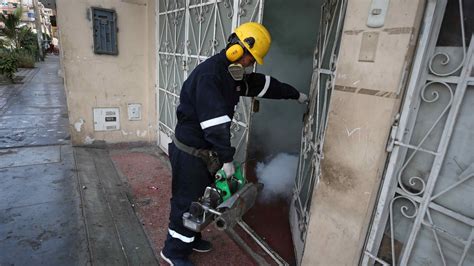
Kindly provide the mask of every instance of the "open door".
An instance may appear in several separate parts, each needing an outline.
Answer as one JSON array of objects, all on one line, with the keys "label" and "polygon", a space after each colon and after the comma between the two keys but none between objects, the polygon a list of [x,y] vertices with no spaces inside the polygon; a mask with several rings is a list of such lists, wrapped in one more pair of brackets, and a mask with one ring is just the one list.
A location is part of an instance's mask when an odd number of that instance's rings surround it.
[{"label": "open door", "polygon": [[331,94],[334,84],[336,62],[347,0],[326,0],[321,3],[320,25],[318,33],[318,40],[314,51],[313,64],[313,73],[310,87],[308,111],[305,117],[301,140],[298,170],[293,190],[293,194],[290,209],[290,223],[296,258],[298,265],[301,264],[304,252],[306,238],[309,222],[311,201],[313,190],[319,179],[320,171],[320,162],[323,157],[322,151],[327,123],[327,118]]}]

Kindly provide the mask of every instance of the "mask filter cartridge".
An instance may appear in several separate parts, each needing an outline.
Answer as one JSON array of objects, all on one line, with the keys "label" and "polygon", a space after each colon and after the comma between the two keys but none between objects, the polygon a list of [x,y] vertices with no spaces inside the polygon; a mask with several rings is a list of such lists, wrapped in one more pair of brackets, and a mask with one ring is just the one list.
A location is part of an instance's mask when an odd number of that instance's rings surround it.
[{"label": "mask filter cartridge", "polygon": [[230,74],[235,81],[241,81],[243,78],[245,72],[245,68],[240,64],[237,64],[233,63],[235,64],[231,64],[228,66],[228,70]]}]

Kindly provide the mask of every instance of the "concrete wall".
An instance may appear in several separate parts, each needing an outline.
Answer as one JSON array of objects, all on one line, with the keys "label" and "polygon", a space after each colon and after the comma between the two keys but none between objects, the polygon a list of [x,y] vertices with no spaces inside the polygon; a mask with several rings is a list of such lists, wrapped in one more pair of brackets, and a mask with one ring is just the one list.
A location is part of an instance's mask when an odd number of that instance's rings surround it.
[{"label": "concrete wall", "polygon": [[[58,20],[58,25],[60,29],[61,54],[68,104],[71,133],[73,144],[89,143],[94,140],[104,140],[111,143],[115,142],[156,141],[156,104],[154,87],[155,81],[155,57],[154,53],[155,35],[154,0],[83,0],[77,1],[57,0]],[[115,10],[117,14],[118,38],[118,55],[99,55],[93,53],[93,41],[91,7],[100,7]],[[93,124],[93,110],[97,107],[120,107],[120,130],[102,132],[94,131]],[[142,104],[141,121],[128,121],[127,108],[129,103],[137,103]]]},{"label": "concrete wall", "polygon": [[[322,164],[322,176],[313,193],[310,224],[302,265],[356,265],[360,257],[384,168],[387,155],[385,148],[393,118],[399,109],[404,85],[403,73],[409,67],[424,6],[424,0],[409,0],[391,1],[383,28],[370,28],[366,26],[371,0],[348,1],[337,70],[336,85],[331,101],[326,139],[324,146],[324,160]],[[372,62],[365,61],[375,54]],[[372,39],[378,35],[377,42]]]}]

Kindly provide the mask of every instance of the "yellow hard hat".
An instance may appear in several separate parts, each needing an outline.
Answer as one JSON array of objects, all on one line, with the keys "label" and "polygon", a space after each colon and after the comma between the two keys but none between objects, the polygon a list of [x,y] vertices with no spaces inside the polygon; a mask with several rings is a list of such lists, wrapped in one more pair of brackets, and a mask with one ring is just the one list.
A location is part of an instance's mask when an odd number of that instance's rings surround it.
[{"label": "yellow hard hat", "polygon": [[241,42],[250,53],[254,57],[258,64],[263,65],[263,59],[267,53],[270,47],[271,43],[271,38],[270,34],[266,28],[262,24],[254,22],[248,22],[241,25],[235,29],[235,33]]}]

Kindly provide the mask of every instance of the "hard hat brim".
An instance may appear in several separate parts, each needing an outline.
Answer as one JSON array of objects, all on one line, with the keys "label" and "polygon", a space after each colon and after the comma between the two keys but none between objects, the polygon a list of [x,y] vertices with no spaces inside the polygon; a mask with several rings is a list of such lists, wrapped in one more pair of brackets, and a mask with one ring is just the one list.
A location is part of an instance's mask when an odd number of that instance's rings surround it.
[{"label": "hard hat brim", "polygon": [[264,62],[263,58],[255,57],[254,55],[254,58],[259,65],[263,65],[264,63]]}]

